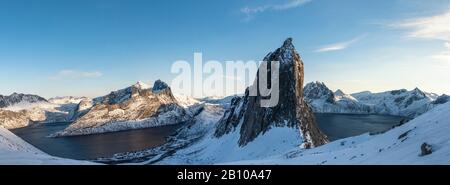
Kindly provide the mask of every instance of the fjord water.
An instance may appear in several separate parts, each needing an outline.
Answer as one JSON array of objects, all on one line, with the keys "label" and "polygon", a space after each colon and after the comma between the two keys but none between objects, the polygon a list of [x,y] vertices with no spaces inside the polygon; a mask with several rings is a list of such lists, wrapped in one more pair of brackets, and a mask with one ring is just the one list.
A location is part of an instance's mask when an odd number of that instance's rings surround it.
[{"label": "fjord water", "polygon": [[[48,123],[44,124],[36,124],[28,127],[12,130],[12,132],[41,150],[51,155],[65,158],[91,160],[103,157],[110,157],[114,154],[124,152],[137,151],[158,146],[166,142],[166,138],[175,132],[181,125],[166,126],[144,129],[90,135],[54,138],[47,137],[48,135],[62,130],[67,127],[70,123]],[[404,118],[395,116],[377,115],[338,114],[315,114],[320,129],[328,136],[330,140],[335,140],[358,135],[369,132],[380,132],[388,130],[399,123]]]},{"label": "fjord water", "polygon": [[166,142],[166,138],[175,132],[181,125],[174,125],[143,129],[108,133],[91,135],[66,137],[51,138],[47,137],[49,135],[66,128],[71,123],[47,123],[43,124],[37,124],[23,128],[10,130],[15,134],[41,150],[51,155],[60,157],[84,160],[91,160],[103,157],[110,157],[114,154],[124,152],[137,151],[158,146]]},{"label": "fjord water", "polygon": [[360,135],[366,133],[375,133],[382,132],[386,131],[399,124],[404,117],[385,115],[359,114],[340,114],[320,113],[316,113],[315,116],[320,129],[326,134],[331,141],[354,136]]}]

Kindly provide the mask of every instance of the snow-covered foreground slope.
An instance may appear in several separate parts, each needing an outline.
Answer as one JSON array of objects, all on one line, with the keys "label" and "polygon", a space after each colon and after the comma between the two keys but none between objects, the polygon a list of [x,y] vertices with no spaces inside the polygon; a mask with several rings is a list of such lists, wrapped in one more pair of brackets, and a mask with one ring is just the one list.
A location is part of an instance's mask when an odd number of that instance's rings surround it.
[{"label": "snow-covered foreground slope", "polygon": [[[335,141],[317,148],[307,150],[296,148],[292,148],[289,152],[259,160],[252,160],[232,162],[226,164],[446,164],[450,164],[450,102],[439,106],[407,123],[382,134],[376,135],[371,135],[367,134]],[[425,143],[431,146],[432,153],[427,155],[422,155],[422,145]]]},{"label": "snow-covered foreground slope", "polygon": [[49,165],[62,164],[66,165],[85,164],[94,164],[86,161],[80,161],[60,158],[51,156],[37,149],[12,133],[6,129],[0,126],[0,164],[22,165],[36,165],[40,164]]}]

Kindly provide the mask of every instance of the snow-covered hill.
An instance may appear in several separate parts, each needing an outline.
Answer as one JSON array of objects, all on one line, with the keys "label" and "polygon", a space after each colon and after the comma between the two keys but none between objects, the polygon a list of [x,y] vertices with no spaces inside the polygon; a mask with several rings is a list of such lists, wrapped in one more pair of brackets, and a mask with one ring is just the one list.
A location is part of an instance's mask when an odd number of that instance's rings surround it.
[{"label": "snow-covered hill", "polygon": [[450,102],[438,106],[426,113],[402,125],[384,133],[377,135],[372,135],[366,134],[359,136],[338,140],[314,149],[306,150],[295,148],[281,155],[277,155],[260,160],[252,160],[233,162],[228,164],[322,164],[423,164],[450,164],[450,124]]},{"label": "snow-covered hill", "polygon": [[409,91],[405,89],[389,91],[385,92],[377,93],[371,93],[367,92],[351,94],[360,102],[370,106],[372,110],[370,111],[373,113],[382,114],[397,115],[409,117],[413,118],[418,116],[422,114],[436,106],[432,102],[439,96],[435,95],[437,94],[424,92],[417,88],[413,89],[414,90]]},{"label": "snow-covered hill", "polygon": [[191,119],[195,113],[190,110],[179,105],[177,100],[172,93],[170,87],[162,81],[158,80],[154,84],[153,88],[141,82],[126,88],[112,92],[107,95],[93,99],[92,105],[88,102],[82,102],[84,106],[78,105],[79,116],[74,123],[64,130],[54,134],[53,136],[62,136],[83,135],[110,132],[134,129],[146,128],[166,125],[183,123]]},{"label": "snow-covered hill", "polygon": [[341,90],[337,90],[336,92],[331,91],[324,83],[318,82],[312,82],[307,84],[304,88],[304,98],[312,108],[314,112],[319,113],[353,113],[366,114],[371,113],[371,107],[360,102],[350,95],[346,94]]},{"label": "snow-covered hill", "polygon": [[4,108],[10,106],[18,104],[22,104],[23,105],[41,102],[46,102],[48,101],[41,97],[36,95],[14,93],[9,96],[6,96],[0,95],[0,108]]},{"label": "snow-covered hill", "polygon": [[311,106],[314,112],[323,113],[348,113],[371,114],[382,114],[403,116],[413,118],[418,116],[432,109],[437,105],[442,104],[450,100],[447,95],[439,96],[433,93],[423,92],[417,88],[410,91],[403,89],[377,93],[372,93],[368,91],[351,94],[347,94],[340,90],[333,92],[323,83],[319,82],[313,82],[305,85],[305,99]]},{"label": "snow-covered hill", "polygon": [[84,97],[80,98],[72,97],[62,97],[54,98],[47,100],[41,97],[34,95],[30,95],[18,94],[14,93],[13,95],[6,97],[8,98],[3,97],[2,100],[3,101],[2,105],[4,105],[0,110],[0,124],[9,129],[24,127],[30,124],[35,123],[40,123],[63,122],[72,121],[73,115],[75,114],[77,106],[80,101],[88,99]]},{"label": "snow-covered hill", "polygon": [[38,165],[42,164],[47,165],[64,164],[62,165],[94,164],[86,161],[80,161],[60,158],[51,156],[37,149],[31,145],[21,139],[6,129],[0,126],[0,164],[17,165],[22,165],[20,164],[29,165]]}]

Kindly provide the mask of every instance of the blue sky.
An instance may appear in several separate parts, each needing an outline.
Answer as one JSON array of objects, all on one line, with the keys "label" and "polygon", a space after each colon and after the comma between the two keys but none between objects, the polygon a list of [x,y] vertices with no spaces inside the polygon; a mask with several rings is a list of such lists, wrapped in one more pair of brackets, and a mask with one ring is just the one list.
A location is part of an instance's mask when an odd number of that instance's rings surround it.
[{"label": "blue sky", "polygon": [[158,78],[169,82],[175,77],[170,72],[171,64],[177,60],[193,61],[193,52],[202,52],[205,60],[260,60],[269,52],[280,46],[283,40],[288,37],[294,38],[294,44],[304,60],[306,81],[323,81],[334,90],[340,88],[349,93],[367,90],[376,92],[402,88],[411,89],[417,87],[430,92],[450,94],[450,2],[446,0],[423,1],[417,0],[280,0],[242,1],[176,0],[152,1],[136,0],[132,1],[112,0],[40,0],[0,0],[0,94],[7,95],[13,92],[31,93],[49,97],[67,95],[84,96],[98,96],[140,81],[151,83]]}]

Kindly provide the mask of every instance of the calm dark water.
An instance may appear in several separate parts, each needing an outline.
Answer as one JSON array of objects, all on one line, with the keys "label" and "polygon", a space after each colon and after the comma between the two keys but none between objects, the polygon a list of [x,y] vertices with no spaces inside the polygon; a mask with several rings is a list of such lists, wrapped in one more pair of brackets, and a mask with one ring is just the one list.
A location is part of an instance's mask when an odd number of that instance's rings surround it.
[{"label": "calm dark water", "polygon": [[368,132],[373,133],[386,131],[390,129],[394,126],[399,124],[403,117],[383,115],[369,115],[347,114],[321,114],[317,113],[315,116],[319,126],[322,131],[328,136],[330,140],[335,140],[344,138],[354,136],[360,135]]},{"label": "calm dark water", "polygon": [[47,124],[38,124],[23,128],[11,130],[12,132],[41,150],[49,154],[60,157],[75,159],[96,159],[100,157],[110,157],[114,154],[123,152],[136,151],[158,146],[165,143],[167,137],[175,132],[175,130],[182,125],[175,125],[136,130],[125,131],[91,135],[54,138],[48,138],[47,136],[58,131],[62,130],[67,127],[70,123],[51,123]]},{"label": "calm dark water", "polygon": [[[158,146],[165,143],[167,137],[175,132],[181,125],[175,125],[136,130],[81,136],[51,138],[45,137],[51,134],[66,128],[71,123],[51,123],[47,124],[38,124],[23,128],[11,130],[11,131],[36,147],[49,154],[61,157],[75,159],[96,159],[100,157],[110,157],[116,153],[135,151],[141,150]],[[330,140],[335,140],[358,135],[369,132],[381,132],[389,129],[398,124],[404,118],[395,116],[375,115],[337,114],[316,114],[316,118],[319,126],[324,133],[327,134]]]}]

